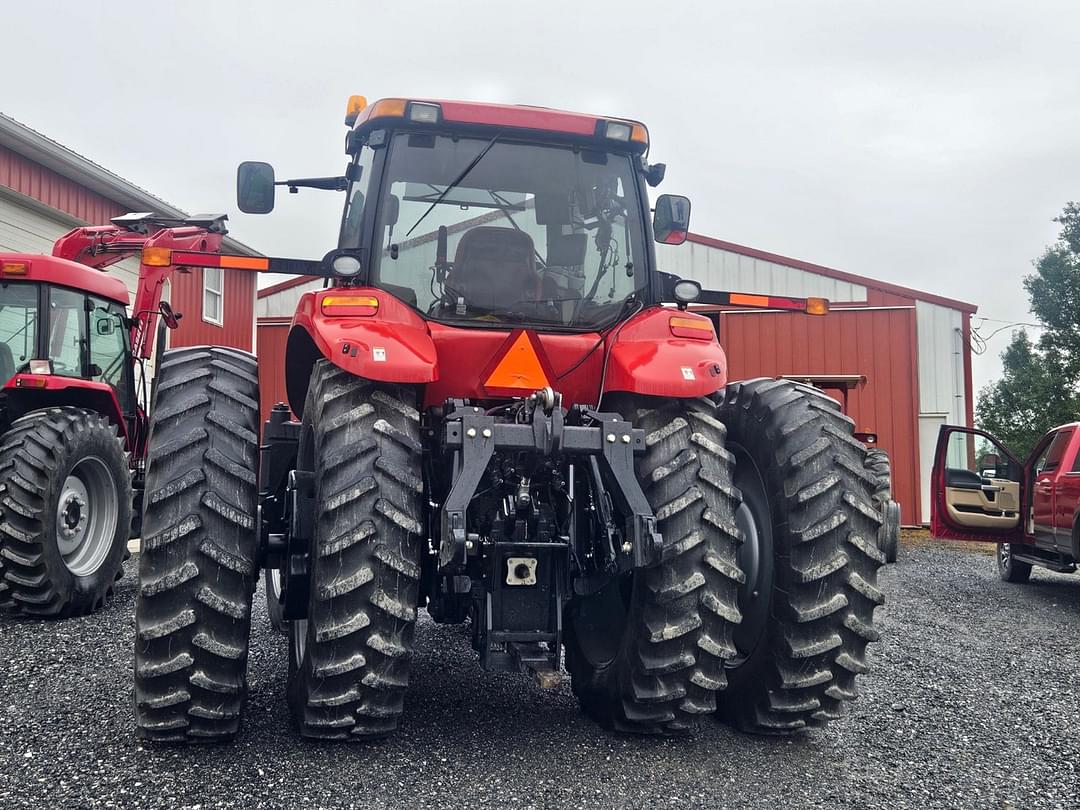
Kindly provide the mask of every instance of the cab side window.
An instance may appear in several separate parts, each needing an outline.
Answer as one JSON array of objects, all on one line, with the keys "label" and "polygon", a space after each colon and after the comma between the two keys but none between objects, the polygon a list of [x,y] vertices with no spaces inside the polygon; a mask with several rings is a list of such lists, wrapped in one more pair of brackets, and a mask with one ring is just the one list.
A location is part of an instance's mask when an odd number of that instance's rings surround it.
[{"label": "cab side window", "polygon": [[1064,430],[1057,433],[1043,452],[1039,455],[1034,468],[1036,474],[1052,473],[1058,470],[1072,434],[1072,430]]},{"label": "cab side window", "polygon": [[106,383],[114,388],[124,413],[134,412],[134,401],[130,377],[130,366],[127,331],[124,326],[124,314],[118,305],[92,298],[90,302],[93,307],[90,313],[90,354],[89,379]]},{"label": "cab side window", "polygon": [[49,291],[49,322],[48,355],[53,364],[53,373],[60,376],[83,377],[83,359],[86,343],[86,320],[85,298],[82,294],[67,290],[55,288]]}]

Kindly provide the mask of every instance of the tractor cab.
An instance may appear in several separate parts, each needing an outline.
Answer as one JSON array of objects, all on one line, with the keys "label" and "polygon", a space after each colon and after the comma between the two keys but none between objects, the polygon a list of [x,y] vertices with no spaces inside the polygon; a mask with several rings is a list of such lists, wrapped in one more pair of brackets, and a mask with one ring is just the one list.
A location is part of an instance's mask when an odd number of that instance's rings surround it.
[{"label": "tractor cab", "polygon": [[71,404],[73,396],[85,406],[103,413],[115,413],[127,422],[135,418],[136,403],[127,314],[128,293],[123,281],[76,263],[51,256],[0,254],[0,408],[4,413],[0,421],[6,423],[29,410],[53,404]]}]

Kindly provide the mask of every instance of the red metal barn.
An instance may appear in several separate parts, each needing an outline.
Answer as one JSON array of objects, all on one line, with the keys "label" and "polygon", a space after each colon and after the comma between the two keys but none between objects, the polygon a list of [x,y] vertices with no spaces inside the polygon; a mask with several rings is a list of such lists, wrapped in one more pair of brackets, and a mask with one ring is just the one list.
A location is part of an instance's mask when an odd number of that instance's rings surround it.
[{"label": "red metal barn", "polygon": [[[108,223],[112,217],[135,211],[148,211],[179,218],[184,212],[28,127],[0,114],[0,250],[19,252],[50,253],[55,239],[76,226]],[[251,272],[213,270],[174,275],[167,299],[183,317],[180,328],[169,334],[170,346],[217,344],[253,351],[256,278]],[[121,277],[133,293],[139,264],[131,258],[110,268],[106,271]],[[222,250],[234,253],[255,254],[249,247],[227,237]]]},{"label": "red metal barn", "polygon": [[[894,461],[894,496],[902,505],[905,525],[929,522],[929,474],[940,424],[973,424],[973,405],[969,329],[974,305],[692,233],[686,245],[656,247],[661,269],[700,281],[704,287],[780,295],[827,297],[833,308],[824,318],[774,311],[733,310],[718,315],[719,337],[728,355],[731,379],[765,376],[792,376],[810,378],[833,375],[866,377],[866,383],[848,393],[847,409],[860,431],[874,432]],[[282,358],[290,317],[303,291],[322,287],[322,279],[292,279],[258,291],[258,340],[264,413],[284,396]]]}]

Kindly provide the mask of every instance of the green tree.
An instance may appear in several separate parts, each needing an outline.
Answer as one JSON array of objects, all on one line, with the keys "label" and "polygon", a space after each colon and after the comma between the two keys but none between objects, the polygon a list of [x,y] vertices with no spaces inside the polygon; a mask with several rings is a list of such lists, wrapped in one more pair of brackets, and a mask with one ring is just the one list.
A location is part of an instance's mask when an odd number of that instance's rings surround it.
[{"label": "green tree", "polygon": [[976,406],[976,420],[979,427],[996,436],[1013,452],[1022,457],[1026,455],[1045,432],[1056,425],[1076,419],[1080,403],[1072,387],[1063,383],[1053,363],[1034,345],[1024,330],[1013,332],[1012,341],[1001,355],[1003,367],[1001,379],[981,389]]},{"label": "green tree", "polygon": [[1003,367],[1001,378],[983,388],[979,395],[976,408],[977,425],[1002,439],[1015,453],[1026,454],[1046,431],[1059,424],[1080,419],[1080,256],[1080,205],[1069,202],[1056,220],[1062,227],[1060,239],[1035,262],[1035,271],[1023,280],[1031,301],[1031,310],[1046,327],[1035,345],[1024,330],[1013,332],[1012,341],[1001,355]]}]

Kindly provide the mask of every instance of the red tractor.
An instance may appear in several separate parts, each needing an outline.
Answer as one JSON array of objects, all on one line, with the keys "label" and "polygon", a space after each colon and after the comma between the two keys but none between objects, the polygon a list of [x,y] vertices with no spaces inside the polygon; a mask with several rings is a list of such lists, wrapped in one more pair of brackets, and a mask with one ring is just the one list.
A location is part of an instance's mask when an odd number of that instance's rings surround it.
[{"label": "red tractor", "polygon": [[260,568],[275,569],[289,640],[288,704],[303,736],[348,740],[383,737],[399,727],[419,607],[440,623],[468,623],[482,668],[524,671],[546,686],[558,683],[564,660],[583,710],[607,728],[678,735],[716,711],[745,730],[777,734],[825,724],[853,697],[876,631],[879,513],[861,445],[837,403],[812,387],[784,380],[728,381],[726,358],[709,319],[687,309],[692,302],[825,311],[828,302],[708,291],[657,270],[653,240],[676,245],[687,237],[690,203],[685,197],[659,195],[651,221],[647,187],[660,183],[665,167],[647,163],[648,133],[639,122],[528,107],[353,97],[347,118],[349,163],[342,177],[276,181],[268,163],[244,163],[238,173],[239,208],[253,214],[272,210],[275,185],[344,190],[346,197],[338,247],[319,262],[266,261],[266,268],[325,276],[325,289],[302,295],[283,356],[288,398],[260,428],[256,358],[217,348],[179,349],[162,358],[152,416],[136,615],[135,692],[139,734],[157,741],[207,741],[235,736],[244,710],[252,598]]},{"label": "red tractor", "polygon": [[[217,251],[225,230],[223,217],[183,220],[165,219],[148,214],[130,214],[113,220],[114,225],[78,228],[57,240],[52,255],[0,254],[0,607],[26,615],[60,617],[89,613],[104,604],[121,573],[129,538],[137,533],[147,431],[143,362],[151,356],[157,316],[173,327],[177,318],[159,298],[169,267],[156,260],[168,248]],[[143,256],[133,318],[128,316],[128,291],[121,280],[100,270],[136,253]]]}]

